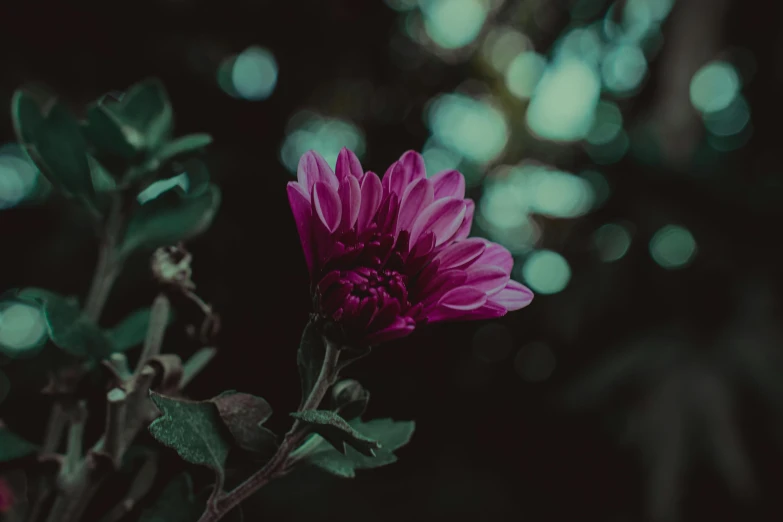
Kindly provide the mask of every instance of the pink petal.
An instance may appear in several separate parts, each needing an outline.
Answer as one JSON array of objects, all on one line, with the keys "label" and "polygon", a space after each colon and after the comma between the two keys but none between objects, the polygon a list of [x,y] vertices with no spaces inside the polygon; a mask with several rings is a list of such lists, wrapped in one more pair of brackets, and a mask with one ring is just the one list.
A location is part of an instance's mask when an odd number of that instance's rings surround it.
[{"label": "pink petal", "polygon": [[426,308],[439,302],[445,294],[462,286],[465,282],[467,278],[466,272],[461,270],[448,270],[437,274],[433,278],[426,282],[418,293],[421,304]]},{"label": "pink petal", "polygon": [[475,310],[469,311],[456,318],[465,321],[470,320],[477,320],[492,319],[504,316],[507,312],[506,308],[500,305],[496,304],[490,300],[481,307]]},{"label": "pink petal", "polygon": [[[402,197],[406,188],[415,181],[425,177],[426,173],[422,156],[414,151],[406,151],[400,158],[387,172],[384,178],[384,184],[389,192],[393,192]],[[390,179],[387,186],[386,178]]]},{"label": "pink petal", "polygon": [[312,221],[312,213],[310,199],[304,192],[304,189],[296,182],[289,182],[287,186],[287,193],[290,206],[292,210],[308,270],[312,275],[313,267],[313,247],[311,243],[312,231],[311,225]]},{"label": "pink petal", "polygon": [[425,178],[421,178],[414,182],[406,188],[401,202],[396,229],[397,234],[402,230],[409,230],[420,213],[433,202],[433,187],[429,180]]},{"label": "pink petal", "polygon": [[411,229],[410,243],[415,244],[422,232],[426,230],[430,230],[435,234],[436,240],[436,247],[442,245],[446,240],[451,238],[461,225],[466,211],[466,207],[463,200],[456,198],[443,198],[431,204],[419,214]]},{"label": "pink petal", "polygon": [[497,292],[501,291],[509,280],[509,272],[499,267],[487,265],[472,265],[467,272],[467,279],[465,284],[479,289],[490,295]]},{"label": "pink petal", "polygon": [[372,318],[367,328],[370,330],[381,330],[392,324],[396,318],[400,315],[401,310],[401,306],[399,302],[395,300],[388,300],[384,305],[380,307]]},{"label": "pink petal", "polygon": [[475,261],[474,265],[487,265],[496,266],[502,268],[509,273],[511,272],[513,265],[513,259],[511,253],[504,247],[496,243],[485,241],[486,247],[482,255]]},{"label": "pink petal", "polygon": [[435,258],[439,260],[442,269],[459,268],[469,265],[473,261],[477,259],[485,251],[487,242],[483,239],[479,238],[473,238],[455,242],[443,249]]},{"label": "pink petal", "polygon": [[449,291],[444,295],[438,303],[439,307],[445,307],[452,310],[465,311],[474,310],[484,305],[487,301],[486,293],[480,289],[468,286],[460,286]]},{"label": "pink petal", "polygon": [[312,205],[314,212],[319,218],[329,233],[333,233],[337,228],[340,223],[342,211],[342,207],[340,199],[336,190],[322,181],[319,181],[314,184],[313,189]]},{"label": "pink petal", "polygon": [[335,173],[338,180],[342,180],[350,176],[351,176],[357,179],[361,179],[364,173],[360,162],[357,156],[347,148],[343,147],[338,156],[336,163]]},{"label": "pink petal", "polygon": [[411,334],[415,329],[415,322],[410,317],[397,317],[392,324],[382,330],[370,334],[363,340],[368,344],[376,344],[404,337]]},{"label": "pink petal", "polygon": [[319,181],[325,182],[331,187],[336,190],[338,187],[338,182],[336,177],[323,157],[316,152],[311,150],[305,153],[300,159],[297,171],[297,178],[300,185],[304,188],[308,195],[311,194],[313,185]]},{"label": "pink petal", "polygon": [[368,172],[364,177],[361,184],[361,202],[357,222],[357,232],[360,234],[371,224],[378,210],[383,196],[383,192],[380,180],[376,174],[372,172]]},{"label": "pink petal", "polygon": [[502,290],[491,297],[491,302],[495,303],[506,308],[507,310],[512,311],[520,309],[530,304],[534,298],[534,294],[530,289],[514,280],[510,280]]},{"label": "pink petal", "polygon": [[463,220],[458,230],[454,235],[453,240],[459,240],[467,238],[470,233],[471,228],[474,215],[475,207],[475,203],[470,199],[465,199],[466,209],[465,215]]},{"label": "pink petal", "polygon": [[486,304],[487,300],[486,294],[480,290],[469,286],[462,286],[453,289],[446,293],[435,307],[426,314],[429,322],[435,322],[456,320],[466,315],[466,313],[479,309]]},{"label": "pink petal", "polygon": [[340,184],[339,197],[342,204],[342,216],[340,226],[341,230],[346,231],[352,229],[355,225],[357,221],[360,209],[361,199],[361,191],[358,180],[352,176],[348,176],[343,178]]},{"label": "pink petal", "polygon": [[465,180],[463,175],[459,172],[455,170],[447,170],[434,175],[430,179],[434,188],[434,197],[436,200],[445,197],[454,197],[463,199],[465,195]]}]

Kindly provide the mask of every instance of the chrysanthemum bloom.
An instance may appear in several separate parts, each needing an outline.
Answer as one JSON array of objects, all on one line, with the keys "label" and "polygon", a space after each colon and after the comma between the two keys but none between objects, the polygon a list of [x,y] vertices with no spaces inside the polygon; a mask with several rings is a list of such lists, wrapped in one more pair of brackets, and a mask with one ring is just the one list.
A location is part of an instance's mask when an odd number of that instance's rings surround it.
[{"label": "chrysanthemum bloom", "polygon": [[298,164],[297,181],[288,183],[287,192],[310,273],[315,309],[321,317],[339,326],[348,343],[373,344],[409,335],[417,326],[434,322],[495,318],[528,305],[533,297],[532,291],[509,277],[512,266],[512,255],[502,246],[480,238],[468,238],[474,211],[474,202],[465,198],[465,181],[461,173],[451,169],[427,178],[422,156],[410,150],[388,168],[382,180],[374,172],[365,172],[356,156],[346,148],[339,155],[334,173],[322,157],[313,151],[306,153]]}]

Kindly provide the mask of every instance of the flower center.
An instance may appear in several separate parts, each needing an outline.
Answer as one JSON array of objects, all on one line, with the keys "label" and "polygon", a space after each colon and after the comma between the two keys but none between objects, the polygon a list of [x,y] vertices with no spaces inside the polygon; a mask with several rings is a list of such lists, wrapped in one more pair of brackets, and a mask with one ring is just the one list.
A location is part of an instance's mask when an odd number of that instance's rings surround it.
[{"label": "flower center", "polygon": [[387,269],[376,269],[365,267],[358,267],[354,269],[330,272],[319,284],[320,308],[323,315],[352,328],[364,329],[371,323],[382,320],[387,321],[408,311],[412,305],[408,299],[407,276],[396,271]]}]

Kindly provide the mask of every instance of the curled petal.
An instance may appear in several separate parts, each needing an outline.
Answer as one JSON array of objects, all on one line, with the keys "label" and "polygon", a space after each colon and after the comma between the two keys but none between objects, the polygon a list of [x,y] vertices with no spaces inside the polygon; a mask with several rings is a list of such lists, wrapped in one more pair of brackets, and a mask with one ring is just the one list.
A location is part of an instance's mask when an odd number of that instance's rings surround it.
[{"label": "curled petal", "polygon": [[396,193],[401,199],[406,188],[413,182],[426,176],[426,172],[423,159],[421,155],[414,151],[406,151],[400,158],[387,172],[384,177],[384,186],[387,190],[387,193],[391,192]]},{"label": "curled petal", "polygon": [[463,199],[465,195],[465,180],[463,175],[459,172],[455,170],[447,170],[434,175],[430,179],[434,188],[434,197],[436,200],[445,197],[454,197]]},{"label": "curled petal", "polygon": [[491,296],[491,302],[495,303],[506,308],[509,311],[517,310],[527,306],[532,302],[534,295],[530,289],[514,280],[509,280],[501,291]]},{"label": "curled petal", "polygon": [[336,190],[338,187],[338,181],[328,164],[321,155],[314,151],[308,151],[301,157],[298,165],[297,174],[298,183],[303,187],[309,196],[312,192],[312,188],[316,182],[320,181],[325,183]]},{"label": "curled petal", "polygon": [[383,192],[380,180],[376,174],[372,172],[368,172],[364,177],[361,183],[361,202],[357,222],[357,232],[360,234],[371,224],[380,205],[383,196]]},{"label": "curled petal", "polygon": [[466,211],[462,222],[458,230],[454,235],[453,240],[459,240],[467,238],[470,233],[471,228],[474,215],[475,207],[475,203],[470,199],[465,199]]},{"label": "curled petal", "polygon": [[391,325],[381,330],[370,334],[365,338],[365,342],[370,345],[388,341],[404,337],[411,334],[415,328],[415,322],[412,318],[406,317],[396,317]]},{"label": "curled petal", "polygon": [[290,206],[292,210],[304,255],[306,264],[312,276],[313,270],[313,259],[314,255],[312,242],[312,215],[311,204],[309,198],[304,192],[303,188],[296,182],[289,182],[287,186],[287,193]]},{"label": "curled petal", "polygon": [[434,257],[439,260],[442,269],[459,268],[467,266],[481,256],[486,248],[487,241],[478,237],[452,243]]},{"label": "curled petal", "polygon": [[467,273],[462,270],[450,270],[441,272],[427,282],[422,288],[419,293],[421,302],[425,308],[440,302],[445,295],[455,289],[457,289],[463,285],[467,278]]},{"label": "curled petal", "polygon": [[477,309],[466,312],[458,317],[459,320],[479,320],[492,319],[504,316],[508,312],[505,307],[492,302],[490,299],[484,305]]},{"label": "curled petal", "polygon": [[509,282],[509,273],[502,268],[493,266],[486,265],[474,266],[467,271],[467,278],[465,284],[479,289],[490,295],[503,290],[507,282]]},{"label": "curled petal", "polygon": [[496,266],[502,268],[507,272],[510,273],[513,267],[513,258],[510,252],[504,247],[496,243],[485,241],[486,247],[483,253],[476,260],[474,264],[477,265],[487,265]]},{"label": "curled petal", "polygon": [[313,193],[312,202],[313,210],[329,233],[333,233],[337,228],[341,220],[342,206],[340,199],[336,190],[324,182],[318,181],[313,187]]},{"label": "curled petal", "polygon": [[358,180],[362,178],[364,173],[360,162],[357,156],[351,151],[345,147],[341,149],[337,159],[335,171],[337,179],[340,181],[350,176],[355,178]]},{"label": "curled petal", "polygon": [[487,303],[487,298],[486,293],[476,288],[466,286],[462,286],[451,290],[445,294],[434,308],[428,312],[427,317],[430,322],[450,321],[463,317],[467,313],[479,309]]},{"label": "curled petal", "polygon": [[361,199],[361,191],[358,180],[352,176],[348,176],[340,182],[339,197],[342,203],[341,220],[340,226],[341,230],[346,231],[353,228],[357,221],[360,209]]},{"label": "curled petal", "polygon": [[414,182],[406,188],[401,201],[396,228],[397,233],[402,230],[409,230],[420,213],[433,202],[433,188],[429,180],[425,178],[421,178]]},{"label": "curled petal", "polygon": [[444,198],[434,202],[421,212],[412,226],[410,237],[410,243],[415,244],[421,234],[426,230],[432,231],[436,238],[436,247],[440,246],[453,236],[460,226],[463,221],[466,210],[465,201],[455,198]]}]

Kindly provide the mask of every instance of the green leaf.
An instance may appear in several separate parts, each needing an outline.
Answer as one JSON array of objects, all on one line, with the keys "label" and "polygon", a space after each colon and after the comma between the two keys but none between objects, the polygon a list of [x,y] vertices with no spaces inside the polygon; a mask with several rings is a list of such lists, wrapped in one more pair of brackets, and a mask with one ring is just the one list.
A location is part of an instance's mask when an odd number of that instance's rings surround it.
[{"label": "green leaf", "polygon": [[[139,345],[143,343],[146,337],[148,327],[150,318],[150,308],[144,308],[135,311],[109,330],[108,334],[113,346],[114,352],[122,352]],[[174,319],[173,313],[170,313],[168,318],[167,327]]]},{"label": "green leaf", "polygon": [[17,435],[4,426],[0,424],[0,463],[2,463],[18,459],[35,453],[38,449],[36,445]]},{"label": "green leaf", "polygon": [[120,249],[123,256],[138,248],[156,248],[173,244],[193,237],[205,231],[212,223],[221,201],[221,192],[217,186],[210,184],[207,190],[198,195],[189,196],[176,189],[170,190],[140,206],[131,217]]},{"label": "green leaf", "polygon": [[173,140],[161,146],[154,156],[154,160],[160,164],[164,164],[174,159],[176,159],[199,152],[205,147],[212,143],[212,138],[209,134],[198,133],[184,136]]},{"label": "green leaf", "polygon": [[87,121],[84,127],[84,132],[88,139],[97,149],[101,153],[129,160],[138,155],[144,140],[136,129],[124,123],[118,116],[112,107],[104,103],[102,99],[90,106],[87,111]]},{"label": "green leaf", "polygon": [[341,453],[345,453],[346,445],[353,447],[360,453],[367,456],[375,456],[374,451],[381,447],[380,443],[359,433],[346,421],[335,412],[326,410],[308,410],[301,412],[291,413],[291,416],[306,424],[313,431],[322,437]]},{"label": "green leaf", "polygon": [[37,154],[46,166],[40,170],[49,178],[53,185],[70,195],[84,198],[92,203],[95,195],[95,189],[92,182],[92,178],[87,156],[87,145],[78,122],[68,109],[60,103],[56,102],[42,121],[35,125],[31,143],[35,148]]},{"label": "green leaf", "polygon": [[[138,140],[135,145],[137,149],[142,149],[150,151],[158,149],[170,135],[173,125],[173,111],[166,91],[162,83],[157,79],[148,79],[131,87],[116,106],[115,113],[117,118],[122,124],[133,130],[134,136],[133,140]],[[125,130],[126,138],[129,132]]]},{"label": "green leaf", "polygon": [[388,419],[377,419],[366,422],[356,419],[348,423],[357,431],[380,442],[383,446],[375,451],[375,456],[371,457],[362,454],[349,447],[344,455],[337,451],[322,438],[318,435],[314,435],[291,455],[295,457],[300,456],[308,463],[335,475],[346,478],[351,478],[355,476],[355,470],[378,468],[396,462],[398,457],[393,452],[409,443],[415,428],[415,423],[411,421],[395,421]]},{"label": "green leaf", "polygon": [[335,384],[332,389],[332,409],[345,419],[350,420],[360,417],[364,414],[370,398],[369,392],[357,381],[353,379],[344,379]]},{"label": "green leaf", "polygon": [[323,337],[320,326],[316,321],[315,317],[311,317],[303,332],[300,343],[297,355],[297,360],[300,376],[301,385],[302,401],[309,396],[318,377],[324,360],[326,350]]},{"label": "green leaf", "polygon": [[43,303],[43,310],[49,336],[55,345],[74,356],[101,359],[107,358],[114,350],[109,336],[92,321],[84,315],[78,305],[61,297],[50,297]]},{"label": "green leaf", "polygon": [[188,474],[182,473],[171,480],[152,506],[145,510],[138,522],[194,522],[201,513],[201,507],[196,501],[193,491],[192,480]]},{"label": "green leaf", "polygon": [[83,315],[77,301],[72,298],[67,298],[47,290],[33,287],[29,287],[16,292],[16,298],[20,299],[29,303],[37,303],[41,308],[46,324],[49,337],[56,346],[75,357],[102,359],[107,358],[112,352],[113,346],[110,338],[100,327],[87,317]]},{"label": "green leaf", "polygon": [[227,391],[210,400],[216,405],[221,418],[233,437],[238,446],[244,450],[256,453],[273,454],[277,447],[275,434],[262,426],[272,414],[272,409],[266,400],[260,397],[234,391]]},{"label": "green leaf", "polygon": [[210,401],[198,402],[170,398],[150,391],[151,398],[163,415],[151,423],[149,430],[153,437],[163,444],[175,450],[182,459],[190,463],[205,466],[213,470],[222,482],[224,475],[224,466],[231,446],[216,405]]},{"label": "green leaf", "polygon": [[33,144],[38,126],[45,120],[42,111],[43,100],[28,88],[16,90],[13,96],[11,103],[11,112],[14,130],[18,140],[23,144]]}]

